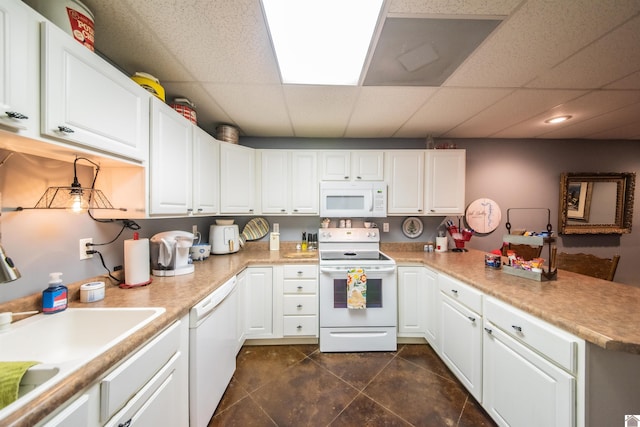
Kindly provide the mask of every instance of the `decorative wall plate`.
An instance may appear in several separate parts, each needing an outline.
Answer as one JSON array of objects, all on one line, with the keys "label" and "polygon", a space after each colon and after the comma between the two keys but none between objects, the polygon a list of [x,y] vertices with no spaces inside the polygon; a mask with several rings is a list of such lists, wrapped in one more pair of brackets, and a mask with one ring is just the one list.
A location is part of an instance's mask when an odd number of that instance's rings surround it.
[{"label": "decorative wall plate", "polygon": [[422,234],[423,230],[423,224],[421,220],[417,217],[408,217],[403,221],[402,228],[404,235],[408,237],[413,239],[418,237]]},{"label": "decorative wall plate", "polygon": [[480,198],[470,203],[466,210],[465,217],[467,223],[476,233],[483,234],[487,234],[492,232],[499,226],[501,219],[501,212],[500,208],[496,202],[487,198]]}]

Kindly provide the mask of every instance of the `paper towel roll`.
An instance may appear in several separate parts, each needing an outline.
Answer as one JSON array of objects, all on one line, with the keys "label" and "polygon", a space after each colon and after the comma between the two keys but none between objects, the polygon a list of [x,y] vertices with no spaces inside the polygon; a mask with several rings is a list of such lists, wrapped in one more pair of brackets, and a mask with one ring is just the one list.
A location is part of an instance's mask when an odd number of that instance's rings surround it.
[{"label": "paper towel roll", "polygon": [[446,252],[448,249],[448,239],[445,235],[445,237],[436,237],[436,246],[435,251],[438,252]]},{"label": "paper towel roll", "polygon": [[124,285],[127,287],[142,286],[151,283],[150,273],[149,239],[143,239],[135,240],[133,239],[124,240],[124,264],[125,280]]}]

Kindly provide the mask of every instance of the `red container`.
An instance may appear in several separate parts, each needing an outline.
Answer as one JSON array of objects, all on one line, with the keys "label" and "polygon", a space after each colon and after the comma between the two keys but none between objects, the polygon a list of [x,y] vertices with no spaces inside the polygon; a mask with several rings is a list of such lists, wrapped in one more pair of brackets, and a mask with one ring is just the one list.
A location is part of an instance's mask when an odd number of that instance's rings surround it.
[{"label": "red container", "polygon": [[188,100],[184,98],[176,98],[173,103],[170,104],[171,107],[183,116],[188,120],[197,125],[197,118],[195,109],[195,105]]}]

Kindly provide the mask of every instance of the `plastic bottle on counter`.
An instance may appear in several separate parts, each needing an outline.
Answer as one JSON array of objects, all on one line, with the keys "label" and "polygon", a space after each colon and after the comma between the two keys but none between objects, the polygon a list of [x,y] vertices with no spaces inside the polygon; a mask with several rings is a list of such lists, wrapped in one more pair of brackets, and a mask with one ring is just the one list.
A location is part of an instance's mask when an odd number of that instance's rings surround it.
[{"label": "plastic bottle on counter", "polygon": [[49,274],[50,278],[48,288],[42,292],[42,312],[45,314],[51,314],[63,311],[68,307],[68,290],[66,286],[64,286],[61,277],[62,273],[58,272],[54,272]]},{"label": "plastic bottle on counter", "polygon": [[303,251],[307,251],[308,247],[307,235],[306,232],[304,232],[302,233],[301,250]]}]

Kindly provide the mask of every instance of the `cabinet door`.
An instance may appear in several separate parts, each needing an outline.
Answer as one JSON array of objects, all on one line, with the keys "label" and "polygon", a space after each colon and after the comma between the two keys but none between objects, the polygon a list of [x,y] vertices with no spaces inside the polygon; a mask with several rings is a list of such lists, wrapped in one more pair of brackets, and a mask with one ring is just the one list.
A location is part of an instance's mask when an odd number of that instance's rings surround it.
[{"label": "cabinet door", "polygon": [[425,337],[432,347],[439,353],[438,340],[439,333],[438,320],[439,295],[438,278],[438,273],[427,268],[423,268],[424,272],[424,282],[426,303],[425,306],[426,315],[425,322]]},{"label": "cabinet door", "polygon": [[193,213],[197,215],[209,215],[219,213],[219,176],[220,166],[219,142],[197,126],[192,126],[193,132]]},{"label": "cabinet door", "polygon": [[143,162],[148,159],[149,136],[149,102],[150,94],[118,70],[80,44],[62,30],[51,23],[46,22],[42,24],[42,106],[43,124],[42,133],[69,143],[76,144],[117,156]]},{"label": "cabinet door", "polygon": [[442,359],[468,390],[478,401],[482,402],[482,317],[463,306],[441,292],[440,323],[440,354]]},{"label": "cabinet door", "polygon": [[427,284],[425,281],[426,276],[424,267],[398,267],[398,336],[409,337],[424,337],[426,327],[427,305],[426,307],[427,296]]},{"label": "cabinet door", "polygon": [[220,143],[220,166],[221,178],[220,199],[221,203],[220,210],[221,214],[253,214],[255,210],[255,195],[254,191],[255,183],[255,157],[254,150],[250,148],[229,143]]},{"label": "cabinet door", "polygon": [[394,150],[386,153],[385,160],[385,175],[389,183],[388,192],[388,205],[387,212],[391,215],[423,215],[424,179],[424,151],[420,150]]},{"label": "cabinet door", "polygon": [[287,150],[263,150],[260,152],[261,160],[261,190],[262,194],[261,201],[263,214],[287,214],[290,210],[290,201],[289,154]]},{"label": "cabinet door", "polygon": [[21,1],[4,1],[0,6],[0,129],[8,129],[26,136],[37,136],[39,125],[39,24],[36,13]]},{"label": "cabinet door", "polygon": [[192,161],[193,157],[192,146],[192,124],[170,107],[158,100],[152,100],[152,121],[150,159],[150,214],[173,214],[186,215],[192,207]]},{"label": "cabinet door", "polygon": [[502,426],[536,427],[541,426],[575,426],[576,389],[575,379],[569,374],[546,360],[538,354],[525,347],[490,323],[486,321],[484,337],[484,375],[483,406],[495,421]]},{"label": "cabinet door", "polygon": [[351,179],[350,172],[351,163],[350,156],[350,152],[345,150],[346,151],[324,151],[320,153],[321,163],[321,180],[330,181],[347,181]]},{"label": "cabinet door", "polygon": [[426,193],[425,212],[428,214],[439,215],[463,215],[465,208],[465,176],[466,154],[465,150],[426,150],[427,159],[426,178]]},{"label": "cabinet door", "polygon": [[319,212],[319,188],[317,172],[317,156],[315,152],[308,150],[295,151],[291,153],[291,178],[289,181],[291,185],[291,212],[294,214],[313,214],[317,215]]},{"label": "cabinet door", "polygon": [[366,151],[355,151],[351,152],[351,180],[376,181],[380,181],[384,180],[384,151]]},{"label": "cabinet door", "polygon": [[246,338],[253,338],[270,337],[273,333],[273,271],[269,266],[264,268],[250,268],[246,269],[246,274],[245,299],[246,303],[245,318]]}]

